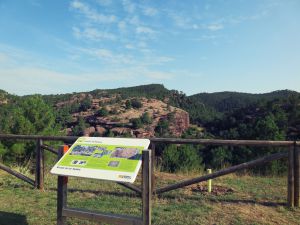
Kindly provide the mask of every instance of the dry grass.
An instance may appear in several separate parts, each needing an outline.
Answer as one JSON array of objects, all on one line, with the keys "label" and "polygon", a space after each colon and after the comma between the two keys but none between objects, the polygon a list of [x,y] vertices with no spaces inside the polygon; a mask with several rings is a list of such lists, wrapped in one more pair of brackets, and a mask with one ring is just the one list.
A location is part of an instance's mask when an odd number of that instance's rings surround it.
[{"label": "dry grass", "polygon": [[[153,200],[153,224],[158,225],[179,225],[216,224],[253,224],[299,224],[300,218],[300,210],[285,208],[286,194],[286,177],[262,177],[230,175],[213,180],[213,187],[221,187],[227,189],[231,189],[234,191],[228,193],[208,194],[205,189],[206,183],[200,185],[196,185],[167,193],[161,196],[155,196]],[[0,171],[0,224],[8,224],[1,221],[10,221],[9,225],[42,225],[55,224],[56,212],[56,177],[51,175],[47,174],[46,179],[46,190],[41,192],[33,189],[28,185]],[[141,206],[141,202],[140,198],[122,187],[114,183],[95,180],[70,178],[69,185],[68,202],[69,206],[108,212],[135,215],[140,215]],[[181,174],[156,173],[157,181],[157,185],[160,186],[189,178],[197,175]],[[69,224],[96,224],[91,222],[77,219],[68,219]]]}]

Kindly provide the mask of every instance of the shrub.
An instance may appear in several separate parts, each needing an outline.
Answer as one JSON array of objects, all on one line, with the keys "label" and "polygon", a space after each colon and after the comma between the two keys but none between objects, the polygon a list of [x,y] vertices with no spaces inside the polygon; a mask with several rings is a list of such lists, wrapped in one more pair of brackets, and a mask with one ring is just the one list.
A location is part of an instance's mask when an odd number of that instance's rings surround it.
[{"label": "shrub", "polygon": [[132,124],[133,129],[137,129],[142,127],[143,126],[142,122],[140,118],[132,118],[134,119],[130,119],[130,121]]},{"label": "shrub", "polygon": [[202,169],[202,158],[198,155],[197,148],[193,146],[189,145],[175,146],[177,145],[168,145],[163,152],[162,157],[163,161],[162,164],[163,170],[170,172],[176,172],[181,171],[185,172],[193,170],[198,170]]},{"label": "shrub", "polygon": [[108,115],[109,114],[108,110],[104,107],[100,109],[96,114],[97,116],[104,117]]},{"label": "shrub", "polygon": [[143,124],[151,124],[152,122],[152,118],[151,118],[149,113],[147,112],[145,113],[141,116],[141,120]]},{"label": "shrub", "polygon": [[141,101],[137,100],[138,99],[133,99],[132,101],[131,99],[131,104],[133,108],[141,108],[142,106],[142,105]]}]

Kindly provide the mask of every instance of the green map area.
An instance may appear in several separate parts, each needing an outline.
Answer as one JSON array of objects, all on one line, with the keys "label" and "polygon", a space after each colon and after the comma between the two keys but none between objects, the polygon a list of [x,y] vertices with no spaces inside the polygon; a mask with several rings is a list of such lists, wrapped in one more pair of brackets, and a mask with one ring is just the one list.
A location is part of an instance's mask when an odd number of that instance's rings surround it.
[{"label": "green map area", "polygon": [[58,164],[58,166],[76,167],[79,168],[111,170],[112,171],[134,172],[138,163],[141,158],[143,147],[131,146],[110,145],[100,144],[88,144],[79,142],[74,144],[71,148],[61,160]]}]

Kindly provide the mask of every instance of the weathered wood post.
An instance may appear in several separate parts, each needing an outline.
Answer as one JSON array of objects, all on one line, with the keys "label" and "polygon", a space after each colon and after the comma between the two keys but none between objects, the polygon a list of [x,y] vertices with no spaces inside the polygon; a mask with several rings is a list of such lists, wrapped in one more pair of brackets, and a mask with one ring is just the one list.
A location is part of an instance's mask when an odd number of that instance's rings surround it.
[{"label": "weathered wood post", "polygon": [[[58,176],[57,185],[57,225],[66,225],[66,218],[67,217],[63,216],[63,208],[66,208],[67,204],[67,187],[68,177],[60,176]],[[58,156],[58,161],[68,149],[68,146],[66,145],[59,147]]]},{"label": "weathered wood post", "polygon": [[287,196],[287,203],[288,207],[294,207],[294,146],[290,146],[288,152],[288,179]]},{"label": "weathered wood post", "polygon": [[300,207],[300,198],[299,194],[300,190],[300,143],[297,143],[295,140],[294,149],[294,179],[295,177],[294,186],[294,203],[295,207]]},{"label": "weathered wood post", "polygon": [[142,177],[143,175],[142,184],[142,200],[143,204],[142,206],[143,210],[142,214],[143,220],[143,225],[151,225],[151,200],[152,196],[151,181],[151,175],[152,169],[151,167],[152,163],[152,159],[151,155],[152,151],[150,150],[144,150],[142,154],[142,160],[143,158],[142,165]]},{"label": "weathered wood post", "polygon": [[35,187],[41,190],[45,189],[44,188],[44,155],[44,151],[42,147],[43,143],[42,139],[38,139],[36,143],[36,165],[35,182]]},{"label": "weathered wood post", "polygon": [[151,189],[154,190],[155,190],[155,172],[154,174],[155,170],[154,172],[155,168],[155,143],[153,142],[151,142],[151,159],[152,157],[151,162]]}]

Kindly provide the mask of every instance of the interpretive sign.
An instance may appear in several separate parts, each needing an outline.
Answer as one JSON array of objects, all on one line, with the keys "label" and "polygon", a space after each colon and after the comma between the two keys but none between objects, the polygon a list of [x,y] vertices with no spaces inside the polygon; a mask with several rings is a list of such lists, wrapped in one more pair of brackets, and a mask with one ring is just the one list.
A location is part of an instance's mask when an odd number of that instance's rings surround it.
[{"label": "interpretive sign", "polygon": [[51,173],[64,176],[72,176],[116,181],[133,183],[135,180],[141,164],[142,149],[148,149],[150,142],[148,139],[120,138],[87,137],[80,137],[56,164],[51,170]]}]

